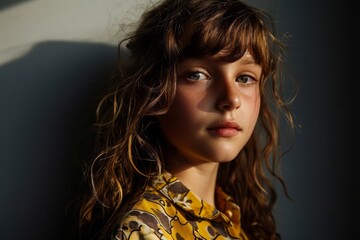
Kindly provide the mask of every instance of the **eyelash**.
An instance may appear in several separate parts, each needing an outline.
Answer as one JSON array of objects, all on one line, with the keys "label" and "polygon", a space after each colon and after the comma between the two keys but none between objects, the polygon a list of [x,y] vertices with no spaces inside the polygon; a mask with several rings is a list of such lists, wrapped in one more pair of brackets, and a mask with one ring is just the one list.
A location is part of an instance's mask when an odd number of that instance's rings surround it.
[{"label": "eyelash", "polygon": [[[254,83],[258,80],[255,79],[255,77],[245,74],[242,75],[238,76],[240,77],[237,77],[236,81],[244,84],[249,84]],[[244,77],[249,78],[246,82],[240,81],[238,81],[239,78],[243,78]]]},{"label": "eyelash", "polygon": [[[190,72],[186,74],[186,79],[187,79],[191,81],[207,80],[211,79],[210,78],[209,76],[208,78],[208,75],[199,71],[192,71],[194,72]],[[195,79],[191,78],[196,74],[200,74],[204,76],[204,78],[202,79]]]},{"label": "eyelash", "polygon": [[[190,80],[191,81],[210,80],[211,79],[208,75],[200,71],[194,71],[186,74],[186,79]],[[238,77],[237,77],[235,81],[244,84],[249,84],[253,83],[257,81],[254,77],[247,74],[243,74]],[[196,79],[192,78],[196,75],[204,75],[203,76],[202,78],[198,76],[198,78]],[[246,82],[242,81],[242,77],[243,78],[245,77],[247,78]]]}]

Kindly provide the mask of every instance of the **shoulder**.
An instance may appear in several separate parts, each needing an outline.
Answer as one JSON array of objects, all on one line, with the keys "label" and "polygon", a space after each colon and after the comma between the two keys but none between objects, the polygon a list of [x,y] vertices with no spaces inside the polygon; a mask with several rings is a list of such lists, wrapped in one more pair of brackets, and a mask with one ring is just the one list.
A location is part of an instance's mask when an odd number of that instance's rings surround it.
[{"label": "shoulder", "polygon": [[116,236],[116,239],[122,240],[129,239],[169,239],[164,237],[170,228],[170,222],[177,209],[166,198],[153,188],[148,188],[136,202],[129,211],[127,211],[120,221]]},{"label": "shoulder", "polygon": [[158,228],[158,223],[156,219],[146,212],[142,212],[137,210],[132,210],[123,218],[121,222],[117,231],[115,239],[121,240],[140,239],[150,239],[148,240],[157,239],[161,239],[161,235],[159,235],[157,230]]}]

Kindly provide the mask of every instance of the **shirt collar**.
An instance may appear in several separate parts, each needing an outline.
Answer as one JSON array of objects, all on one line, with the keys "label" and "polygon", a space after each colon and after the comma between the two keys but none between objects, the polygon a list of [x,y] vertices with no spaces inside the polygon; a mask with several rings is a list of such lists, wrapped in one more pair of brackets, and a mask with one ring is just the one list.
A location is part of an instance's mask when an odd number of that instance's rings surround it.
[{"label": "shirt collar", "polygon": [[165,172],[156,178],[152,179],[152,186],[177,206],[196,217],[200,218],[214,221],[219,222],[224,222],[230,224],[240,224],[240,210],[239,206],[235,203],[231,197],[222,191],[221,187],[217,186],[216,189],[216,202],[218,209],[204,201],[194,193],[192,192],[184,185],[174,176],[170,173],[165,171]]}]

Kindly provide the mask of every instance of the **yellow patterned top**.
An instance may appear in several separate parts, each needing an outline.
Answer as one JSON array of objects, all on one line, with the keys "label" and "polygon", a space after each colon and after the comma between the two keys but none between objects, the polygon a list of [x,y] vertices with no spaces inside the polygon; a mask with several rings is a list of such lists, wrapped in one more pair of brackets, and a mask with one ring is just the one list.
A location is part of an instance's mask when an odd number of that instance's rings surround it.
[{"label": "yellow patterned top", "polygon": [[240,209],[238,205],[233,202],[232,198],[224,193],[219,186],[216,189],[216,208],[202,200],[182,184],[178,179],[167,172],[166,172],[152,181],[140,198],[131,209],[124,217],[121,222],[115,238],[119,240],[123,240],[127,239],[132,240],[144,239],[148,240],[169,239],[185,240],[198,239],[215,239],[219,240],[228,239],[234,239],[249,240],[240,226]]}]

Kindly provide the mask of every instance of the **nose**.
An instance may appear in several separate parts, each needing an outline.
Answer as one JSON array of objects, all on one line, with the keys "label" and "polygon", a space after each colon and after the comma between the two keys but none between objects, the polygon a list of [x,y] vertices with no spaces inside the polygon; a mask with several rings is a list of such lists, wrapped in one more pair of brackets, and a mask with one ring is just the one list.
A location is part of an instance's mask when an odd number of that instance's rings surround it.
[{"label": "nose", "polygon": [[216,105],[219,110],[223,112],[235,110],[241,107],[241,102],[240,95],[238,87],[235,82],[236,81],[226,81],[221,84],[222,86],[218,88],[219,93]]}]

